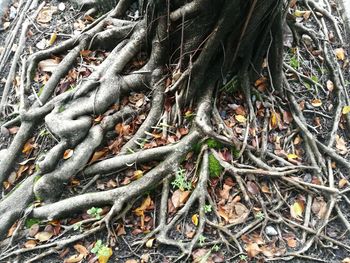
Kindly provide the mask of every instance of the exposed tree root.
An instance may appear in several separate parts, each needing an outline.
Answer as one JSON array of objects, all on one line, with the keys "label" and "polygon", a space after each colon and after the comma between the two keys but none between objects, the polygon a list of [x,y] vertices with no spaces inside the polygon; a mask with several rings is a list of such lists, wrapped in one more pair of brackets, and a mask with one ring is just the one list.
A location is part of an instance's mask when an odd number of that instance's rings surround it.
[{"label": "exposed tree root", "polygon": [[[180,251],[177,260],[187,260],[200,247],[206,248],[208,257],[222,245],[237,257],[245,253],[252,256],[249,246],[260,231],[257,253],[272,258],[291,259],[295,257],[320,260],[307,254],[317,242],[326,241],[350,251],[349,246],[335,237],[330,237],[326,231],[336,214],[349,232],[350,224],[341,206],[349,206],[348,188],[341,190],[336,183],[348,177],[350,166],[347,156],[334,148],[341,127],[350,127],[349,113],[344,114],[343,107],[350,104],[342,70],[333,55],[324,18],[317,19],[314,10],[320,13],[332,24],[340,44],[344,42],[337,22],[330,11],[311,0],[303,1],[316,18],[323,36],[294,21],[287,21],[300,45],[304,34],[310,37],[314,48],[304,52],[320,51],[335,90],[332,98],[334,106],[326,137],[321,137],[301,106],[302,96],[315,96],[311,92],[302,90],[296,85],[305,82],[325,97],[329,93],[321,82],[283,61],[283,22],[288,11],[285,1],[213,1],[202,0],[166,2],[147,1],[147,6],[139,6],[142,14],[136,21],[127,20],[125,13],[133,1],[119,0],[110,11],[96,20],[80,34],[22,60],[22,80],[19,112],[5,102],[16,70],[16,65],[10,71],[0,106],[0,110],[6,118],[3,127],[7,129],[14,125],[20,126],[9,147],[0,152],[0,181],[11,186],[2,190],[3,197],[0,203],[0,236],[2,240],[17,221],[17,229],[0,255],[0,260],[11,258],[21,260],[23,254],[37,252],[36,256],[24,262],[38,261],[104,229],[108,232],[107,243],[116,238],[116,224],[123,221],[140,197],[149,192],[152,196],[162,184],[160,201],[153,208],[156,213],[155,224],[148,234],[131,244],[139,249],[154,238],[158,244],[173,246]],[[81,234],[72,234],[75,225],[67,225],[62,232],[48,242],[30,248],[14,247],[14,241],[28,217],[47,221],[70,218],[83,213],[91,207],[107,207],[102,218],[80,219],[80,226],[86,227]],[[33,157],[35,168],[33,174],[15,180],[17,185],[10,184],[11,174],[17,167],[18,157],[28,157],[24,149],[33,136],[37,136],[41,124],[54,139],[52,148]],[[74,67],[85,50],[108,49],[108,54],[100,64],[92,67],[91,75],[76,82],[76,88],[57,94],[56,89]],[[54,56],[60,56],[60,61],[41,92],[36,91],[33,84],[39,62]],[[145,173],[128,181],[119,180],[113,188],[101,191],[91,190],[97,181],[116,175],[125,177],[124,170],[148,165]],[[174,194],[174,176],[187,165],[183,180],[190,184],[187,191],[178,187],[187,196],[174,208],[169,203]],[[283,227],[301,230],[298,248],[286,244],[288,237]],[[264,73],[269,79],[270,87],[260,91],[255,77]],[[78,194],[68,187],[71,182],[80,179],[89,181]],[[15,55],[17,62],[24,46],[25,33],[30,24],[28,20],[22,28],[21,47]],[[321,198],[324,205],[322,214],[314,212],[314,203]],[[232,78],[233,74],[239,80],[237,91],[231,81],[225,87],[223,79]],[[280,113],[291,113],[287,128],[283,126]],[[296,216],[288,211],[303,202],[303,210]],[[0,67],[6,63],[9,54],[5,52],[0,56]],[[95,8],[99,1],[79,1]],[[265,57],[267,63],[265,72],[259,68]],[[141,94],[142,99],[135,103],[131,98]],[[7,42],[10,47],[14,40],[11,34]],[[320,110],[319,116],[330,116]],[[11,113],[20,115],[10,120]],[[31,93],[35,98],[34,102],[29,99]],[[193,231],[185,230],[190,225]]]}]

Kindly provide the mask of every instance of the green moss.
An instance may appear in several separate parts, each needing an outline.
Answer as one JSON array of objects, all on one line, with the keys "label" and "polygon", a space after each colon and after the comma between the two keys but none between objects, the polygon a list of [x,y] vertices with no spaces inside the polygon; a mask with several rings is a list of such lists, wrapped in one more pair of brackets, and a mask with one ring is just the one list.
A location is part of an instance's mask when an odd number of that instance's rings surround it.
[{"label": "green moss", "polygon": [[212,155],[214,154],[210,154],[209,157],[209,169],[210,177],[219,177],[223,169],[223,168],[220,164],[218,160]]}]

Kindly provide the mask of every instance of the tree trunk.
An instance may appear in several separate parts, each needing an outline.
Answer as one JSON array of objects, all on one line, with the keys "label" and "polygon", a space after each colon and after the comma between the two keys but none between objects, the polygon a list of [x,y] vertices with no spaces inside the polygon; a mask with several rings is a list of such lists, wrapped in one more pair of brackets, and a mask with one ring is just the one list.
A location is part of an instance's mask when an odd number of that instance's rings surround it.
[{"label": "tree trunk", "polygon": [[[268,57],[271,82],[277,94],[294,102],[282,87],[286,85],[282,72],[283,39],[282,24],[287,3],[281,0],[174,0],[170,1],[150,0],[138,1],[139,17],[133,20],[127,17],[126,12],[134,1],[119,0],[110,11],[95,21],[81,34],[45,50],[34,53],[27,59],[23,101],[19,118],[20,128],[7,150],[1,152],[0,169],[0,178],[3,183],[7,181],[24,146],[43,123],[57,141],[53,147],[35,160],[35,173],[24,180],[0,201],[0,234],[3,238],[11,226],[26,212],[26,217],[50,220],[64,218],[93,207],[109,206],[110,210],[96,228],[109,227],[139,197],[163,184],[163,193],[160,208],[160,225],[152,232],[160,243],[177,246],[184,255],[189,255],[199,239],[205,224],[204,206],[208,197],[209,163],[211,156],[217,157],[222,167],[233,173],[242,191],[247,206],[252,207],[243,184],[230,164],[224,162],[203,140],[212,138],[229,149],[235,149],[242,155],[264,156],[258,146],[256,150],[232,134],[218,113],[215,103],[222,90],[221,86],[234,87],[232,80],[238,80],[239,89],[244,92],[249,114],[248,121],[256,133],[256,113],[252,101],[253,82],[261,76],[263,60]],[[168,225],[166,218],[167,200],[170,182],[196,144],[203,147],[194,161],[198,167],[197,179],[193,181],[195,188],[186,204]],[[139,178],[126,185],[109,190],[67,196],[66,186],[72,178],[90,178],[107,176],[127,168],[131,164],[147,164],[156,161],[156,165]],[[87,77],[74,88],[55,96],[56,87],[75,65],[83,50],[105,49],[111,51],[103,62]],[[177,242],[168,237],[167,232],[198,201],[200,222],[195,237],[189,242]],[[65,54],[33,105],[26,98],[32,91],[33,77],[39,62],[52,56]],[[108,141],[122,135],[126,125],[133,125],[134,131],[114,154],[96,162],[91,162],[92,156],[106,148]],[[140,147],[146,139],[151,140],[160,136],[165,140],[178,126],[189,130],[187,135],[178,136],[176,142],[148,149]],[[135,93],[147,94],[150,103],[144,102],[139,106],[124,102]],[[316,153],[315,163],[322,169],[326,169],[325,161],[317,158],[321,146],[314,142]],[[141,122],[136,118],[141,113],[148,116]],[[332,152],[334,158],[344,165],[345,161]],[[260,163],[271,175],[270,167]],[[62,157],[71,151],[72,155],[67,158]],[[32,206],[35,201],[40,202],[40,206]],[[95,232],[94,227],[86,236]],[[275,171],[275,176],[280,176],[280,172]]]}]

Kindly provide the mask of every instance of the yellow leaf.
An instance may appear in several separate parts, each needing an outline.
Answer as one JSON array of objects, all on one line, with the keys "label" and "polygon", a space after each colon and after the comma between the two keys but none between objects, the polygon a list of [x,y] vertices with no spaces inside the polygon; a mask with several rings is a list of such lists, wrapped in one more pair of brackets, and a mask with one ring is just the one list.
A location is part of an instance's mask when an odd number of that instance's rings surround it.
[{"label": "yellow leaf", "polygon": [[246,122],[246,118],[242,115],[235,115],[235,119],[239,122],[241,123],[245,123]]},{"label": "yellow leaf", "polygon": [[294,154],[289,154],[287,155],[288,159],[297,159],[298,157],[298,155]]},{"label": "yellow leaf", "polygon": [[322,101],[319,99],[316,99],[312,100],[311,104],[315,107],[320,107],[322,105]]},{"label": "yellow leaf", "polygon": [[302,17],[306,12],[307,11],[295,10],[294,15],[297,17]]},{"label": "yellow leaf", "polygon": [[143,171],[141,170],[136,170],[133,175],[134,178],[138,179],[142,177],[143,175]]},{"label": "yellow leaf", "polygon": [[346,114],[350,112],[350,106],[344,106],[342,112],[344,114]]},{"label": "yellow leaf", "polygon": [[151,196],[147,196],[147,199],[146,197],[140,207],[136,208],[134,211],[134,213],[138,216],[143,216],[146,209],[148,209],[151,205],[152,201],[150,197]]},{"label": "yellow leaf", "polygon": [[104,255],[99,255],[98,258],[99,263],[107,263],[109,259],[112,255],[113,253],[111,248],[108,249],[108,254]]},{"label": "yellow leaf", "polygon": [[348,184],[348,181],[346,179],[342,178],[339,182],[338,186],[339,184],[339,188],[342,188]]},{"label": "yellow leaf", "polygon": [[146,247],[148,248],[152,248],[154,240],[156,239],[154,238],[149,239],[146,243]]},{"label": "yellow leaf", "polygon": [[52,33],[50,38],[48,42],[49,47],[50,46],[53,45],[57,38],[57,33],[55,32],[53,33]]},{"label": "yellow leaf", "polygon": [[345,59],[345,50],[342,48],[338,48],[334,50],[336,55],[337,59],[340,60],[344,61]]},{"label": "yellow leaf", "polygon": [[270,127],[273,129],[277,128],[278,124],[278,119],[277,115],[275,111],[274,110],[271,114],[270,123]]},{"label": "yellow leaf", "polygon": [[296,219],[300,219],[302,216],[304,210],[304,206],[302,202],[301,201],[297,201],[295,202],[294,202],[292,206],[290,208],[290,212],[292,217]]},{"label": "yellow leaf", "polygon": [[196,226],[198,225],[199,221],[198,215],[196,214],[194,214],[191,219],[192,219],[193,224]]}]

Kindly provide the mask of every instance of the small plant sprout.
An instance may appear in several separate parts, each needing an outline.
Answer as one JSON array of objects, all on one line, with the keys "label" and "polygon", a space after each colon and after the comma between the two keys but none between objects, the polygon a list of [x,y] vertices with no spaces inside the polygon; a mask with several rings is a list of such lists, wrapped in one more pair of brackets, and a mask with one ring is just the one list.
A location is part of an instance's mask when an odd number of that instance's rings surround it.
[{"label": "small plant sprout", "polygon": [[91,254],[92,253],[99,257],[109,257],[111,253],[110,248],[103,244],[101,240],[97,240],[94,246],[91,250]]},{"label": "small plant sprout", "polygon": [[199,244],[201,246],[203,246],[206,239],[206,237],[202,235],[201,234],[198,238]]},{"label": "small plant sprout", "polygon": [[212,207],[209,203],[208,205],[204,205],[204,212],[206,213],[210,213],[212,211]]},{"label": "small plant sprout", "polygon": [[76,232],[78,229],[81,233],[83,230],[82,223],[81,222],[77,222],[79,223],[75,223],[73,226],[73,228]]},{"label": "small plant sprout", "polygon": [[220,246],[216,244],[214,245],[213,246],[211,249],[216,252],[218,252],[220,250]]},{"label": "small plant sprout", "polygon": [[255,214],[255,218],[262,220],[266,217],[265,216],[263,212],[260,211]]},{"label": "small plant sprout", "polygon": [[239,257],[241,261],[245,261],[245,263],[248,259],[248,256],[244,254],[240,255]]},{"label": "small plant sprout", "polygon": [[87,214],[99,220],[100,219],[101,219],[102,208],[91,207],[88,211],[87,209]]},{"label": "small plant sprout", "polygon": [[186,178],[186,170],[182,169],[178,169],[176,173],[175,179],[174,180],[171,184],[175,187],[176,187],[183,191],[188,190],[188,191],[192,189],[192,185],[190,181],[189,183]]}]

